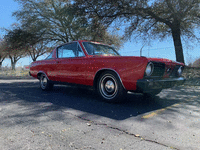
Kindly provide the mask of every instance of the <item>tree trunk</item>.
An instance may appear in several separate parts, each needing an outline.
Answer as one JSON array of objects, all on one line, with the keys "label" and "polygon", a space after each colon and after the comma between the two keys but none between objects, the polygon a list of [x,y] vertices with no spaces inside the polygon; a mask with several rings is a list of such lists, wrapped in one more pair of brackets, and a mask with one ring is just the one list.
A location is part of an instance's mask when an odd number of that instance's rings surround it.
[{"label": "tree trunk", "polygon": [[32,58],[33,62],[35,62],[37,58],[33,58],[33,60]]},{"label": "tree trunk", "polygon": [[2,60],[0,63],[0,70],[2,70]]},{"label": "tree trunk", "polygon": [[15,69],[16,62],[14,57],[13,59],[10,55],[9,57],[11,61],[11,64],[12,70],[16,70]]},{"label": "tree trunk", "polygon": [[183,50],[182,46],[181,37],[181,33],[180,28],[175,28],[177,29],[172,29],[172,35],[174,43],[176,57],[176,61],[180,62],[185,63],[184,60]]},{"label": "tree trunk", "polygon": [[12,70],[16,70],[15,69],[16,62],[14,62],[10,65],[12,66]]},{"label": "tree trunk", "polygon": [[2,64],[5,58],[6,57],[0,57],[0,70],[2,70]]}]

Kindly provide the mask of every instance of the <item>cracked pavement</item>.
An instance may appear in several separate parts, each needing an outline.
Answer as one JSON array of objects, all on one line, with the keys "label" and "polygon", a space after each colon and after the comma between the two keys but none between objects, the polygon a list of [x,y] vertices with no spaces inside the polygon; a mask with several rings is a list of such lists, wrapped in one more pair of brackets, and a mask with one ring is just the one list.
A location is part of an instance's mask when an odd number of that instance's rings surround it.
[{"label": "cracked pavement", "polygon": [[141,150],[145,149],[150,150],[164,150],[171,149],[196,150],[200,149],[200,99],[199,95],[200,91],[200,87],[196,86],[183,86],[165,90],[153,99],[149,98],[145,98],[139,94],[128,93],[128,97],[126,102],[121,104],[109,104],[98,100],[94,92],[90,89],[81,89],[76,87],[62,86],[55,86],[52,91],[46,92],[39,89],[38,80],[31,79],[17,80],[0,80],[0,149],[6,150],[19,149],[25,150],[30,149],[38,150],[47,149],[60,150],[73,149],[91,149],[102,150],[107,149],[112,150],[129,150],[134,149]]}]

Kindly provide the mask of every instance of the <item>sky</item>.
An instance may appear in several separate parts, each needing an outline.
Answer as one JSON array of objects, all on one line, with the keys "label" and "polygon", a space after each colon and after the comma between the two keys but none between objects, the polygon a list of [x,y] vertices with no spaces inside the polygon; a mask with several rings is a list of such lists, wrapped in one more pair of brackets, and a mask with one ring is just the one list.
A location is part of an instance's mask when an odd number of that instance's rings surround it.
[{"label": "sky", "polygon": [[[174,47],[172,38],[167,38],[167,39],[161,42],[157,40],[152,41],[151,45],[145,45],[143,48],[143,44],[141,42],[137,42],[132,39],[126,42],[123,47],[119,50],[119,53],[123,56],[140,56],[140,50],[142,47],[142,55],[148,57],[166,58],[172,60],[176,60]],[[13,0],[0,0],[0,29],[5,28],[11,28],[11,25],[17,22],[16,18],[11,16],[14,11],[21,9],[20,8],[18,4],[18,3]],[[185,59],[186,64],[193,62],[198,58],[200,58],[200,43],[192,43],[187,41],[183,41],[183,47]],[[29,65],[32,61],[31,57],[26,57],[21,59],[17,62],[16,66],[20,66]],[[5,66],[10,66],[10,61],[11,60],[8,59],[4,60],[2,65]],[[5,34],[1,29],[0,32],[0,38],[2,38]],[[43,56],[42,56],[37,59],[38,60],[44,59],[47,55]]]}]

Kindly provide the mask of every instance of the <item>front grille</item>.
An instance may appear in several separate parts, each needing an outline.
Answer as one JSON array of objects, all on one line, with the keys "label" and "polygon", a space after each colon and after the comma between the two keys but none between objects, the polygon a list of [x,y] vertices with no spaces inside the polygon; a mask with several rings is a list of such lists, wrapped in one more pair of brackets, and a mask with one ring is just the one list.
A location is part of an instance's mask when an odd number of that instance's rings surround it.
[{"label": "front grille", "polygon": [[165,64],[160,62],[152,62],[154,65],[154,70],[152,74],[150,75],[152,76],[146,76],[145,74],[144,78],[147,79],[161,79],[163,77],[165,70]]},{"label": "front grille", "polygon": [[[181,65],[176,65],[178,66],[175,66],[173,70],[169,76],[172,77],[179,77],[178,72],[177,72],[180,66]],[[183,68],[182,67],[182,69],[183,69]]]},{"label": "front grille", "polygon": [[154,70],[151,76],[152,77],[162,77],[165,71],[165,64],[163,63],[157,62],[153,62],[154,66]]}]

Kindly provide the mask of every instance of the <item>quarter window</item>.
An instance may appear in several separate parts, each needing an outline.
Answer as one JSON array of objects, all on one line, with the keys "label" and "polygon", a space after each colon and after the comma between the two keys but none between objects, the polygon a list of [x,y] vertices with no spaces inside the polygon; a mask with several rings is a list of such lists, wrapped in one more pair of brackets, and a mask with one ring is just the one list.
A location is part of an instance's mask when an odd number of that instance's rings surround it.
[{"label": "quarter window", "polygon": [[57,54],[58,58],[74,57],[78,57],[85,56],[83,52],[79,46],[77,42],[74,42],[69,44],[63,45],[57,49]]}]

